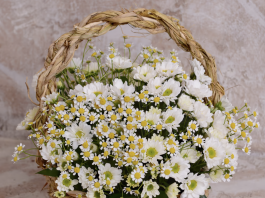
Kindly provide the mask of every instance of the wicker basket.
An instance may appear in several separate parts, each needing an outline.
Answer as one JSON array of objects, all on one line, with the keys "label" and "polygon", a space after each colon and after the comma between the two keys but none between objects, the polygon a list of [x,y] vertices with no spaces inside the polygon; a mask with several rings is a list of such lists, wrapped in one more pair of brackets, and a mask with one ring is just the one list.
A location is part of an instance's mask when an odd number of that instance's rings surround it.
[{"label": "wicker basket", "polygon": [[[75,25],[73,30],[64,34],[49,46],[48,55],[45,61],[45,71],[40,74],[36,90],[36,97],[39,102],[40,110],[35,119],[36,121],[36,127],[41,126],[46,122],[47,117],[42,115],[41,112],[42,107],[41,98],[51,93],[56,90],[55,76],[66,68],[72,59],[76,50],[81,42],[90,38],[101,36],[109,31],[114,29],[119,25],[129,24],[132,26],[146,30],[152,34],[167,32],[179,47],[191,54],[192,58],[199,60],[204,67],[207,75],[213,79],[210,87],[213,92],[212,96],[210,99],[213,104],[217,103],[224,94],[224,88],[218,83],[217,78],[215,61],[213,57],[201,47],[201,45],[194,40],[190,32],[178,23],[177,19],[173,17],[165,15],[153,9],[149,10],[144,8],[140,8],[130,11],[124,9],[121,11],[117,11],[111,10],[103,12],[97,12],[90,15],[85,18],[79,23]],[[56,190],[55,178],[46,176],[48,192],[51,197],[55,197],[53,195]],[[36,162],[40,167],[44,169],[45,161],[41,158],[36,158]],[[75,192],[69,192],[67,197],[75,197]],[[209,194],[207,190],[206,195]]]}]

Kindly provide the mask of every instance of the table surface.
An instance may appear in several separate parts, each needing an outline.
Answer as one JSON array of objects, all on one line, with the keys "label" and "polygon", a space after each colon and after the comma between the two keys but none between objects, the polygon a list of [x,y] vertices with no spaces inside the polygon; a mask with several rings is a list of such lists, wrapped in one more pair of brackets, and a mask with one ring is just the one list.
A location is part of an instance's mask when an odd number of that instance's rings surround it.
[{"label": "table surface", "polygon": [[[26,145],[26,148],[31,148],[31,142],[27,140],[15,140],[7,138],[0,138],[0,145],[0,198],[48,198],[46,189],[42,190],[45,183],[45,179],[42,175],[35,174],[39,170],[36,165],[33,158],[29,159],[23,160],[15,164],[11,161],[11,156],[16,145],[21,142]],[[265,153],[253,153],[249,156],[245,155],[240,155],[239,160],[239,166],[236,174],[234,178],[231,182],[212,184],[212,189],[209,198],[264,198],[265,194]]]}]

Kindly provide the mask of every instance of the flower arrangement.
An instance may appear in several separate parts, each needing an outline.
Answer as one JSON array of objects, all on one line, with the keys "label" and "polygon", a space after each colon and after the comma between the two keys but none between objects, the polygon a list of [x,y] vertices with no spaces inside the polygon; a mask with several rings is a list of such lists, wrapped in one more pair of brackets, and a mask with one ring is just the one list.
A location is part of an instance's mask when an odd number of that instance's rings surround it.
[{"label": "flower arrangement", "polygon": [[[234,106],[224,97],[214,106],[208,98],[213,94],[210,88],[211,78],[205,75],[205,70],[199,61],[195,59],[190,61],[192,68],[191,74],[185,73],[175,50],[170,51],[170,56],[165,58],[162,51],[152,46],[144,47],[135,59],[131,59],[131,50],[132,44],[126,42],[127,37],[124,37],[124,53],[120,54],[117,48],[111,42],[107,56],[103,51],[97,49],[88,40],[82,58],[74,58],[65,70],[57,75],[57,91],[41,98],[44,105],[41,115],[46,117],[46,124],[36,127],[36,117],[39,107],[35,107],[27,113],[25,119],[17,126],[17,130],[25,129],[30,131],[29,137],[33,142],[40,158],[45,159],[45,169],[38,173],[56,178],[57,191],[53,193],[55,197],[63,197],[67,194],[78,197],[98,198],[113,197],[165,197],[174,198],[178,195],[189,198],[198,198],[204,195],[211,183],[229,181],[233,176],[238,165],[238,148],[250,155],[252,141],[250,132],[259,127],[256,111],[251,111],[247,103],[240,109]],[[24,145],[20,144],[15,147],[13,158],[14,163],[22,159],[20,154],[26,154],[24,158],[35,156],[24,149]],[[40,72],[33,77],[34,88]],[[89,51],[90,59],[84,59]]]}]

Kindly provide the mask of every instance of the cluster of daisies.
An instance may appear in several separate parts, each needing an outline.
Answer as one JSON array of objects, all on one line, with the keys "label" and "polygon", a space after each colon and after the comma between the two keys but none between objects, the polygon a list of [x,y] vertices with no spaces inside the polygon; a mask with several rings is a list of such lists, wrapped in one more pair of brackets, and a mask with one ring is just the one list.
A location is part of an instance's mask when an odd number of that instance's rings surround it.
[{"label": "cluster of daisies", "polygon": [[[31,130],[29,137],[34,143],[41,156],[46,162],[46,167],[60,172],[56,181],[58,191],[54,193],[54,197],[64,197],[70,191],[76,191],[76,197],[103,198],[114,193],[128,194],[142,198],[159,196],[163,191],[170,198],[175,198],[179,193],[184,198],[196,198],[205,193],[211,183],[230,181],[238,165],[238,148],[250,155],[252,141],[250,132],[259,127],[256,111],[251,111],[247,103],[240,109],[234,106],[224,97],[214,106],[207,98],[211,96],[212,92],[209,88],[212,79],[205,75],[205,71],[200,62],[195,59],[191,61],[193,71],[190,75],[185,73],[174,49],[171,53],[169,58],[164,58],[162,51],[152,47],[144,47],[137,57],[142,57],[141,65],[130,59],[132,43],[125,43],[124,47],[128,50],[122,56],[112,43],[109,48],[109,54],[105,57],[104,52],[98,50],[92,45],[87,45],[82,59],[74,58],[67,68],[58,75],[57,91],[42,98],[45,107],[40,111],[38,106],[28,112],[25,118],[18,126],[18,130]],[[25,150],[23,144],[18,144],[13,155],[13,162],[19,161],[22,153],[28,157],[34,155]],[[38,113],[47,118],[45,125],[39,125],[36,121]],[[90,59],[84,62],[84,57],[88,50],[92,50]],[[37,82],[39,73],[34,78],[33,84]]]}]

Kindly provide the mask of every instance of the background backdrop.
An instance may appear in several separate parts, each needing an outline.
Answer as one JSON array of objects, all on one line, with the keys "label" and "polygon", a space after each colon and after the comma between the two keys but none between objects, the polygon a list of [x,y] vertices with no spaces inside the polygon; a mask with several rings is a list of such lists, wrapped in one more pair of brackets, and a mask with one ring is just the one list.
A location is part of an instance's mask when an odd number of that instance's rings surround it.
[{"label": "background backdrop", "polygon": [[[35,174],[38,170],[33,158],[15,164],[11,164],[11,157],[14,148],[18,143],[23,142],[30,148],[30,142],[26,141],[27,131],[15,131],[15,127],[24,117],[26,111],[34,106],[28,99],[25,84],[26,77],[29,77],[29,84],[31,84],[32,76],[43,67],[49,45],[61,35],[71,30],[73,26],[89,14],[110,9],[119,10],[123,8],[131,9],[142,7],[149,9],[153,8],[163,13],[179,19],[181,25],[190,30],[196,41],[200,43],[207,51],[215,57],[218,70],[219,83],[224,86],[228,98],[236,105],[241,106],[245,98],[251,107],[256,108],[260,115],[259,122],[264,126],[265,94],[265,71],[264,67],[265,57],[265,0],[199,0],[138,0],[130,1],[108,0],[28,0],[0,0],[0,117],[0,197],[19,198],[47,198],[45,189],[41,191],[45,183],[44,177]],[[261,128],[255,131],[251,156],[240,154],[239,167],[233,180],[229,183],[222,183],[212,186],[210,198],[227,198],[264,197],[265,191],[265,134]],[[149,35],[142,38],[130,38],[129,42],[133,42],[134,51],[138,51],[142,45],[153,45],[167,52],[173,48],[179,50],[179,56],[184,65],[187,65],[188,54],[183,52],[170,40],[168,35],[166,33],[157,35]],[[105,52],[109,43],[114,41],[118,45],[122,44],[122,31],[119,27],[105,35],[93,40],[94,45]],[[123,33],[134,36],[136,31],[127,26],[122,26]],[[31,89],[31,96],[34,100],[35,91]]]}]

